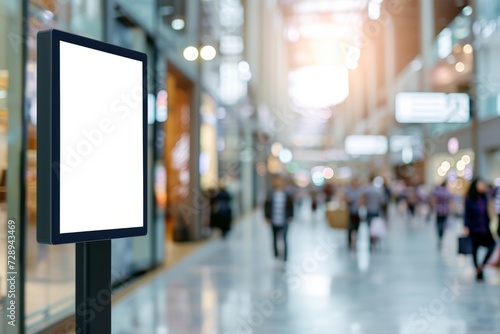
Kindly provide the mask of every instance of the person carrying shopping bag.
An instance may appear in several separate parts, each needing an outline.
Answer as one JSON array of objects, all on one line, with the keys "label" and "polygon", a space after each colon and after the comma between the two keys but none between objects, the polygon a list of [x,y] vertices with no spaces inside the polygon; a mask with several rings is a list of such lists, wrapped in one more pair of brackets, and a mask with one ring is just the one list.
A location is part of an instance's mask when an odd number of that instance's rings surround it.
[{"label": "person carrying shopping bag", "polygon": [[[465,200],[464,223],[464,235],[469,236],[472,242],[472,246],[473,250],[472,254],[474,263],[476,270],[476,280],[481,281],[484,279],[483,274],[483,270],[495,248],[495,241],[490,230],[490,218],[488,212],[487,186],[481,179],[477,178],[472,181]],[[487,247],[487,253],[482,262],[478,261],[478,251],[479,247]]]}]

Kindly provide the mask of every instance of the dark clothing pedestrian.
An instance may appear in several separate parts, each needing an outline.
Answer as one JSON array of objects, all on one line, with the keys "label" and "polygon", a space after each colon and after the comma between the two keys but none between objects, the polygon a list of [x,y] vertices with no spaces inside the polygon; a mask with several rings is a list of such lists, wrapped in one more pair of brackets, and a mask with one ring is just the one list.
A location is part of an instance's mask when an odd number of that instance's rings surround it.
[{"label": "dark clothing pedestrian", "polygon": [[407,190],[406,199],[408,211],[408,215],[410,219],[414,217],[415,215],[416,207],[419,201],[420,200],[416,191],[415,187],[408,187]]},{"label": "dark clothing pedestrian", "polygon": [[[492,255],[495,248],[495,242],[489,227],[490,219],[488,212],[488,200],[485,194],[477,194],[474,196],[468,196],[465,202],[464,225],[468,228],[473,247],[473,258],[474,264],[478,272],[478,279],[482,279],[482,270]],[[482,262],[483,263],[479,263],[478,258],[478,251],[479,247],[487,247],[487,253]]]},{"label": "dark clothing pedestrian", "polygon": [[436,213],[436,221],[438,236],[438,246],[440,249],[444,232],[450,211],[450,203],[452,199],[452,194],[447,190],[445,183],[435,189],[432,195],[433,203]]},{"label": "dark clothing pedestrian", "polygon": [[283,258],[286,262],[288,253],[287,236],[289,221],[293,218],[294,212],[294,205],[292,196],[282,190],[275,190],[270,192],[265,203],[264,210],[265,217],[270,223],[272,227],[273,237],[273,242],[274,254],[277,259],[279,257],[278,246],[278,239],[282,237],[284,244]]},{"label": "dark clothing pedestrian", "polygon": [[359,189],[356,187],[353,187],[346,189],[345,194],[346,201],[349,207],[349,214],[348,237],[348,247],[351,248],[353,247],[352,238],[353,233],[358,231],[360,222],[359,209]]},{"label": "dark clothing pedestrian", "polygon": [[210,227],[221,229],[222,237],[224,238],[226,237],[231,228],[232,216],[232,212],[230,203],[231,201],[231,197],[229,193],[224,189],[220,189],[217,194],[213,197],[212,202],[212,209],[210,221]]}]

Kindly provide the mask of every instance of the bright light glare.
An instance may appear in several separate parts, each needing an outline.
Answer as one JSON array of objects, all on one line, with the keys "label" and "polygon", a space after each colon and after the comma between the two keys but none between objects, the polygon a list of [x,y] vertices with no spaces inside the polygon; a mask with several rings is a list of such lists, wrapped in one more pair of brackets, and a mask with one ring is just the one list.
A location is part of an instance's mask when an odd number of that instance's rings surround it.
[{"label": "bright light glare", "polygon": [[281,150],[279,154],[279,160],[284,164],[290,163],[292,161],[293,157],[292,152],[288,149],[285,148]]},{"label": "bright light glare", "polygon": [[464,7],[462,11],[463,15],[468,16],[470,16],[473,12],[473,11],[472,7],[468,6]]},{"label": "bright light glare", "polygon": [[460,62],[456,63],[455,67],[456,71],[461,73],[462,72],[465,70],[465,66],[464,63]]},{"label": "bright light glare", "polygon": [[374,0],[370,1],[368,8],[368,15],[371,20],[377,20],[380,16],[381,9],[380,8],[381,6],[379,2],[377,1],[372,1]]},{"label": "bright light glare", "polygon": [[240,61],[238,64],[238,69],[240,78],[244,81],[248,81],[252,78],[252,74],[251,72],[249,63],[245,61]]},{"label": "bright light glare", "polygon": [[177,30],[182,30],[185,26],[185,21],[182,19],[181,19],[177,18],[179,19],[174,19],[171,23],[172,29]]},{"label": "bright light glare", "polygon": [[299,68],[289,74],[289,82],[290,84],[289,95],[293,102],[297,107],[310,108],[325,108],[336,105],[344,101],[349,95],[349,76],[347,67],[344,65],[338,65],[336,66],[311,66]]},{"label": "bright light glare", "polygon": [[440,167],[437,172],[439,176],[445,176],[447,172],[445,171]]},{"label": "bright light glare", "polygon": [[471,159],[469,155],[466,155],[462,156],[461,160],[466,164],[469,164],[471,161]]},{"label": "bright light glare", "polygon": [[183,54],[184,58],[188,61],[193,61],[197,59],[198,57],[198,51],[196,47],[192,46],[189,46],[184,49]]},{"label": "bright light glare", "polygon": [[156,121],[159,122],[165,122],[168,118],[168,95],[166,91],[162,90],[157,93],[156,102]]},{"label": "bright light glare", "polygon": [[321,171],[317,171],[313,173],[312,178],[313,183],[317,186],[324,184],[325,180],[325,179],[322,172]]},{"label": "bright light glare", "polygon": [[379,135],[351,135],[346,137],[345,142],[345,150],[347,154],[354,155],[382,155],[387,153],[388,147],[388,142],[387,137]]},{"label": "bright light glare", "polygon": [[278,157],[280,153],[283,148],[283,145],[281,143],[277,142],[271,146],[271,153],[276,157]]},{"label": "bright light glare", "polygon": [[350,70],[354,70],[358,68],[360,56],[361,56],[361,51],[359,47],[354,46],[350,46],[350,47],[345,56],[345,63],[346,67]]},{"label": "bright light glare", "polygon": [[322,173],[325,179],[330,179],[334,176],[334,172],[332,168],[328,167],[327,167],[325,168],[324,168]]},{"label": "bright light glare", "polygon": [[444,161],[441,165],[441,169],[445,171],[447,171],[451,168],[451,164],[447,161]]},{"label": "bright light glare", "polygon": [[443,59],[445,59],[452,51],[453,46],[452,41],[452,31],[450,28],[446,28],[438,35],[437,40],[437,46],[438,56]]},{"label": "bright light glare", "polygon": [[217,53],[215,48],[214,47],[210,45],[206,45],[201,49],[200,54],[202,59],[207,61],[211,60],[215,58]]},{"label": "bright light glare", "polygon": [[457,162],[456,167],[458,171],[462,171],[464,170],[466,165],[464,161],[461,160]]},{"label": "bright light glare", "polygon": [[459,148],[459,142],[457,138],[455,137],[453,137],[449,139],[448,144],[448,150],[450,154],[455,154],[458,152]]},{"label": "bright light glare", "polygon": [[238,64],[238,70],[243,73],[246,72],[250,71],[250,66],[248,62],[244,61],[240,61]]},{"label": "bright light glare", "polygon": [[413,151],[412,147],[408,146],[409,147],[404,147],[402,151],[402,159],[403,163],[408,164],[412,162],[413,158]]},{"label": "bright light glare", "polygon": [[464,53],[468,54],[472,53],[473,49],[471,45],[469,44],[467,44],[463,46],[463,49]]}]

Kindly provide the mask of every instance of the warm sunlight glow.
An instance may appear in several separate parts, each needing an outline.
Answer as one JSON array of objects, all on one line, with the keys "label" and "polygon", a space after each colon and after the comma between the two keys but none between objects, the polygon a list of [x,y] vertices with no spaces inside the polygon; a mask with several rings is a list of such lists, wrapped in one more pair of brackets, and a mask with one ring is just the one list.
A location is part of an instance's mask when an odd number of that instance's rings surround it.
[{"label": "warm sunlight glow", "polygon": [[343,65],[335,66],[311,66],[301,68],[290,73],[289,78],[290,86],[289,95],[295,105],[300,107],[311,108],[323,108],[339,104],[345,100],[349,94],[349,81],[347,68]]}]

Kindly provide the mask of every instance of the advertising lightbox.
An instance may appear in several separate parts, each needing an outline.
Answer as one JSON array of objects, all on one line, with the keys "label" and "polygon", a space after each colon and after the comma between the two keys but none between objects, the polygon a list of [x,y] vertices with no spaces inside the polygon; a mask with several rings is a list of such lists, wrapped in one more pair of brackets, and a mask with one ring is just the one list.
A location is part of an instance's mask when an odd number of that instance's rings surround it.
[{"label": "advertising lightbox", "polygon": [[37,78],[38,127],[37,150],[37,238],[40,243],[56,244],[110,239],[143,235],[147,233],[146,205],[147,137],[147,91],[146,80],[147,58],[145,54],[75,35],[55,30],[49,30],[38,33]]},{"label": "advertising lightbox", "polygon": [[346,153],[353,156],[368,155],[383,155],[387,153],[388,149],[388,140],[386,136],[378,135],[351,135],[346,137],[345,142],[345,149]]},{"label": "advertising lightbox", "polygon": [[449,93],[423,92],[401,92],[396,95],[395,104],[395,117],[397,122],[402,123],[465,123],[469,121],[470,117],[470,98],[468,94],[464,93]]}]

